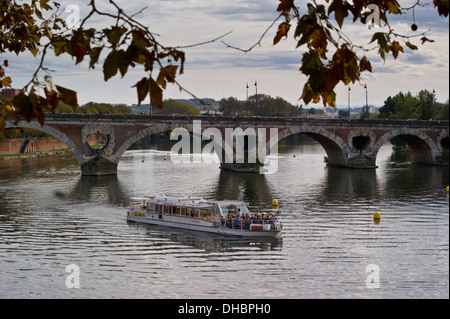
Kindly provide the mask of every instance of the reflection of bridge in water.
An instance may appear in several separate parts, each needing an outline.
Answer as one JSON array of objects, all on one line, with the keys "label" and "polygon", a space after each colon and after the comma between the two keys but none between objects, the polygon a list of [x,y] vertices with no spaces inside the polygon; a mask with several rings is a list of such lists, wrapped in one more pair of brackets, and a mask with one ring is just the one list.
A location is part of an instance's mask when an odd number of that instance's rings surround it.
[{"label": "reflection of bridge in water", "polygon": [[[374,168],[378,152],[384,143],[397,136],[403,139],[411,149],[416,163],[432,165],[448,165],[448,158],[444,155],[449,146],[449,121],[364,120],[318,119],[243,117],[165,116],[75,114],[56,114],[47,116],[44,127],[36,122],[23,121],[14,126],[12,118],[8,121],[6,128],[22,127],[40,130],[57,138],[66,144],[74,154],[80,166],[83,175],[117,175],[117,168],[121,157],[132,144],[149,135],[170,132],[177,128],[183,128],[194,134],[194,121],[201,121],[201,133],[207,128],[216,128],[225,137],[225,128],[245,130],[249,128],[260,129],[276,129],[278,141],[294,134],[305,134],[317,140],[326,151],[329,165],[352,168]],[[103,145],[94,147],[88,142],[94,136],[103,136]],[[221,167],[231,169],[238,167],[237,163],[222,163]],[[269,134],[266,134],[267,149],[269,147]],[[221,145],[227,148],[225,139]]]}]

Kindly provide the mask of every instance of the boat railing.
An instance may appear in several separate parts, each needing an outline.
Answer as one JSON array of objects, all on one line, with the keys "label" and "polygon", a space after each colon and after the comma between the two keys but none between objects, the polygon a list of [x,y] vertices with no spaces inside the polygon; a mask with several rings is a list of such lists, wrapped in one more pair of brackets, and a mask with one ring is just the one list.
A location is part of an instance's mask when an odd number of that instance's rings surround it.
[{"label": "boat railing", "polygon": [[271,231],[280,230],[281,225],[279,220],[275,216],[275,218],[262,219],[250,218],[240,218],[234,217],[236,218],[220,218],[220,227],[225,228],[234,229],[262,231]]}]

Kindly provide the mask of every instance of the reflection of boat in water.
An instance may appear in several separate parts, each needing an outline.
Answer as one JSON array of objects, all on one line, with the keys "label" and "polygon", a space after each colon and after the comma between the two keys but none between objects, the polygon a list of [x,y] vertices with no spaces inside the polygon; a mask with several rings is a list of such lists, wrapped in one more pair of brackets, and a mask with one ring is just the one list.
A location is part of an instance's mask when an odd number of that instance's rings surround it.
[{"label": "reflection of boat in water", "polygon": [[165,197],[151,196],[153,197],[132,198],[132,203],[127,218],[130,221],[146,223],[219,234],[246,237],[274,237],[281,231],[282,225],[279,218],[268,214],[251,214],[243,201],[207,201],[200,198],[185,198]]}]

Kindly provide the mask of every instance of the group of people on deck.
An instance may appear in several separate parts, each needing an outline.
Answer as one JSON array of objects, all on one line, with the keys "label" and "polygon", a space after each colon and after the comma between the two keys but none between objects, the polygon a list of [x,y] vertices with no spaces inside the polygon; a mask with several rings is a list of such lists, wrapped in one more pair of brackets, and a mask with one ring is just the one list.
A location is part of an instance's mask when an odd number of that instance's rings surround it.
[{"label": "group of people on deck", "polygon": [[222,227],[225,227],[235,229],[250,229],[250,224],[272,224],[276,221],[276,217],[274,215],[263,213],[259,214],[259,213],[252,214],[246,213],[240,213],[239,208],[236,215],[236,213],[227,214],[227,216],[221,219]]}]

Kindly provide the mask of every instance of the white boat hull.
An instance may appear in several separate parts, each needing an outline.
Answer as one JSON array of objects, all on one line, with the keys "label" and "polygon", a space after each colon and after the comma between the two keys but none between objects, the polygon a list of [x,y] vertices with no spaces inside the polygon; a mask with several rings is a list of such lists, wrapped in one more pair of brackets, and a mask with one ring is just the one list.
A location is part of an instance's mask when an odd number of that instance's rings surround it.
[{"label": "white boat hull", "polygon": [[184,223],[173,220],[168,220],[155,218],[155,216],[138,216],[128,215],[127,220],[140,223],[144,223],[164,226],[177,228],[189,230],[199,231],[218,234],[224,235],[246,237],[276,237],[281,231],[270,231],[266,230],[262,231],[255,231],[240,229],[234,229],[222,227],[214,227],[212,223],[209,223],[212,225],[198,224]]}]

